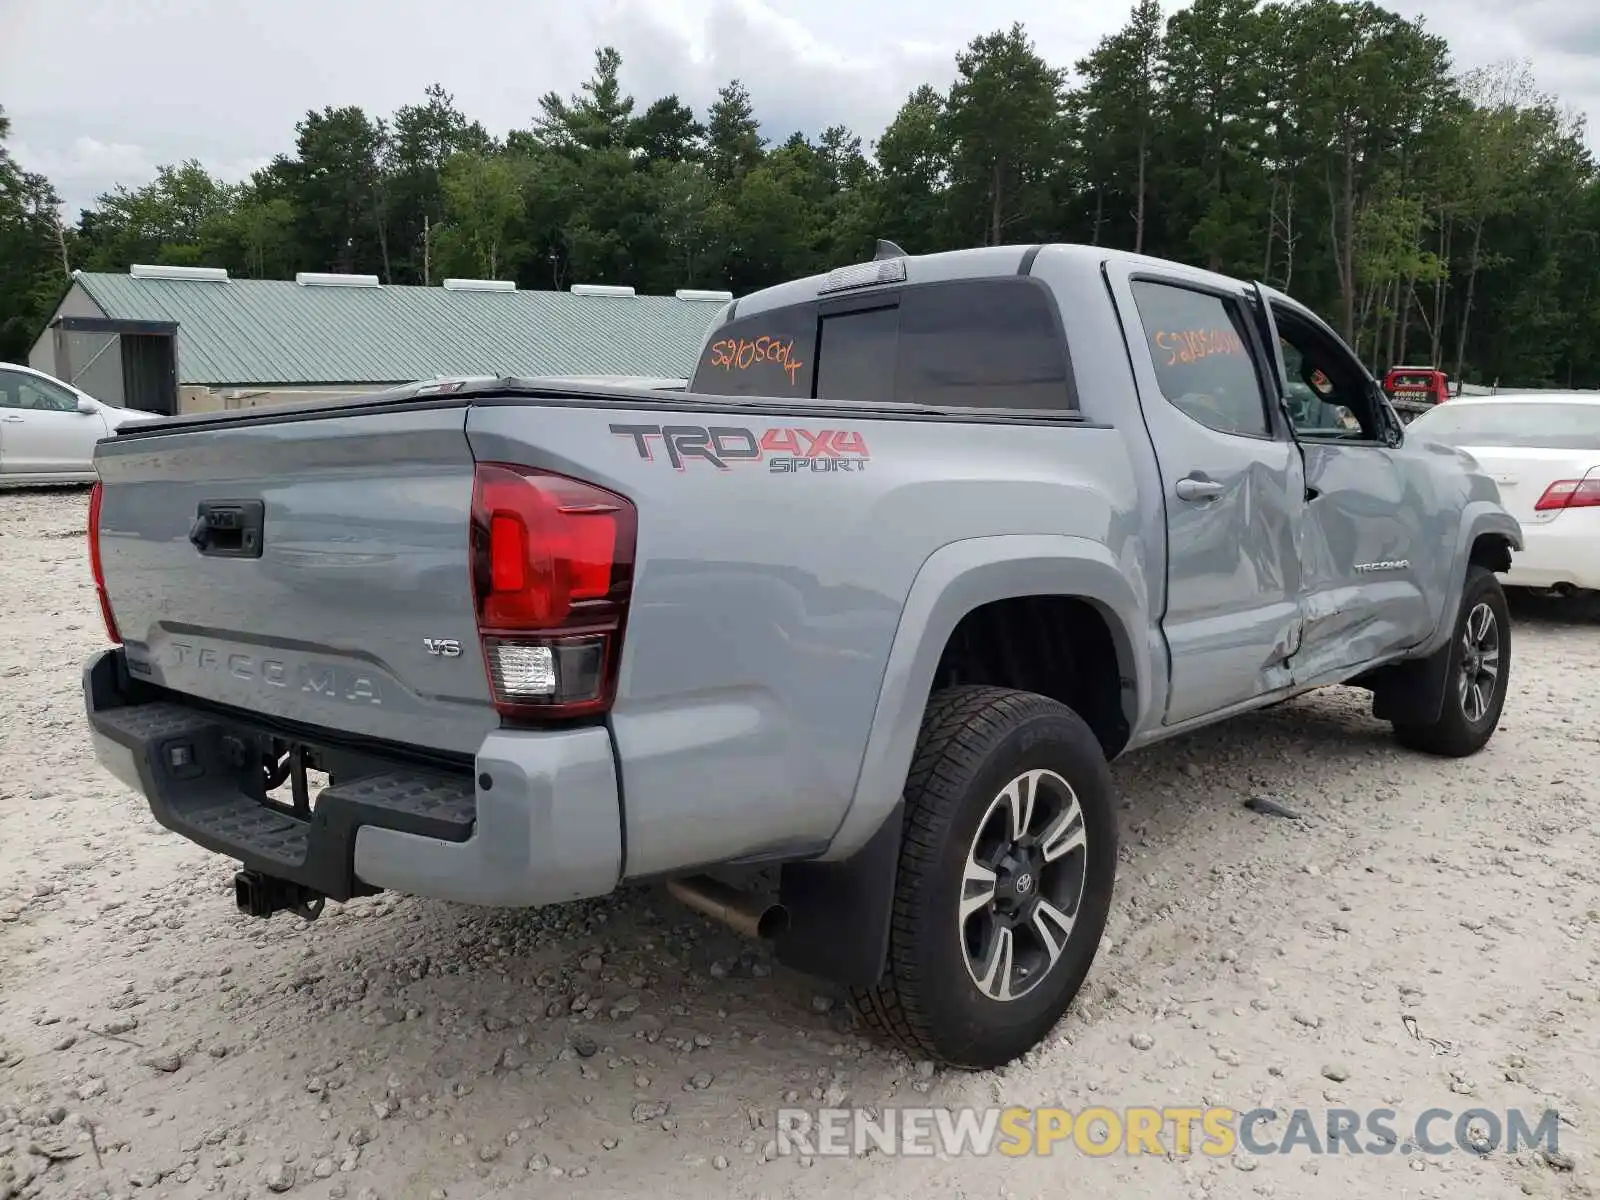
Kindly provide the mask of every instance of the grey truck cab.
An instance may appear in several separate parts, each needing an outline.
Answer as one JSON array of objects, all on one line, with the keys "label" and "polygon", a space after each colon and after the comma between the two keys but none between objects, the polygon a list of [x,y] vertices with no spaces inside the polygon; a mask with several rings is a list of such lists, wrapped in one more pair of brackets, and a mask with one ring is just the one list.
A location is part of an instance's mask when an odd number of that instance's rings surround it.
[{"label": "grey truck cab", "polygon": [[[385,889],[480,905],[539,906],[661,880],[686,904],[773,943],[779,961],[848,986],[867,1022],[917,1055],[972,1068],[1008,1062],[1048,1033],[1086,977],[1111,905],[1118,833],[1107,761],[1130,750],[1329,684],[1362,686],[1405,745],[1434,755],[1469,756],[1492,736],[1507,692],[1511,631],[1497,578],[1521,540],[1492,483],[1461,452],[1408,437],[1374,380],[1323,321],[1278,292],[1171,263],[1074,245],[990,248],[911,258],[885,243],[877,259],[738,299],[718,317],[685,393],[509,379],[436,383],[319,406],[173,418],[124,430],[99,445],[90,526],[95,585],[113,646],[86,665],[84,693],[98,756],[169,828],[239,863],[238,904],[262,917]],[[750,867],[777,868],[775,896],[735,885]]]}]

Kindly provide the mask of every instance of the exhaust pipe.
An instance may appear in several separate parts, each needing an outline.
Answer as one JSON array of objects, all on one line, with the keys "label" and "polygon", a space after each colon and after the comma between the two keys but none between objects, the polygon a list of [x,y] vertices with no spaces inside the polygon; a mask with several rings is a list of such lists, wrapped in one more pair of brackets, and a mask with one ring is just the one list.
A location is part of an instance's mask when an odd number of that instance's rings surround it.
[{"label": "exhaust pipe", "polygon": [[781,904],[771,903],[705,875],[667,880],[666,890],[683,905],[752,939],[770,939],[778,937],[788,929],[789,921],[788,912]]}]

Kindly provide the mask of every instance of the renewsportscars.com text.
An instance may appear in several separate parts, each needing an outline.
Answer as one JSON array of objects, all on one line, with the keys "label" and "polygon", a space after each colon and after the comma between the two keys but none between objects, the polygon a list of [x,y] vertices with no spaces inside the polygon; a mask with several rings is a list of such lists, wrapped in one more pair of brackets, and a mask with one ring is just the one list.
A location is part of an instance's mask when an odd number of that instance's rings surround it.
[{"label": "renewsportscars.com text", "polygon": [[779,1109],[776,1115],[776,1141],[779,1154],[853,1157],[871,1152],[905,1156],[1020,1156],[1072,1153],[1093,1157],[1155,1155],[1224,1157],[1236,1155],[1438,1155],[1531,1149],[1558,1150],[1560,1120],[1557,1112],[1428,1109],[1410,1119],[1391,1109],[1253,1109],[1173,1106],[1081,1109],[1020,1107],[952,1110],[943,1108],[835,1109]]}]

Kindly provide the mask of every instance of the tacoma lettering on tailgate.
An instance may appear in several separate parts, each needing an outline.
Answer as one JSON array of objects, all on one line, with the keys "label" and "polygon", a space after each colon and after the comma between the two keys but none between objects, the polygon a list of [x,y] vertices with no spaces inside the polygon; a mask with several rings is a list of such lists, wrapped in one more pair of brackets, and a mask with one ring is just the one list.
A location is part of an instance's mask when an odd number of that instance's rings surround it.
[{"label": "tacoma lettering on tailgate", "polygon": [[683,471],[689,459],[699,459],[724,472],[741,463],[767,462],[770,474],[861,472],[871,456],[860,432],[826,429],[816,432],[794,427],[771,427],[759,432],[743,426],[635,425],[611,424],[610,432],[630,439],[641,459],[654,462],[658,442],[674,470]]},{"label": "tacoma lettering on tailgate", "polygon": [[376,681],[373,677],[336,666],[316,663],[290,664],[280,660],[234,652],[220,652],[208,647],[197,647],[188,643],[172,642],[170,660],[174,667],[207,672],[225,673],[238,680],[261,683],[274,688],[290,688],[313,695],[354,703],[382,705],[382,697]]}]

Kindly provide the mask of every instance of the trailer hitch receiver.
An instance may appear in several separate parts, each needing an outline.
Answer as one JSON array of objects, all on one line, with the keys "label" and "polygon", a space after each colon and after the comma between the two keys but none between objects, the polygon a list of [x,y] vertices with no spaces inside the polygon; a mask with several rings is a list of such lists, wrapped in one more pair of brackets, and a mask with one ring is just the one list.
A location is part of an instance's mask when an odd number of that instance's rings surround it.
[{"label": "trailer hitch receiver", "polygon": [[279,911],[290,911],[308,921],[314,921],[320,916],[326,901],[326,897],[297,883],[252,870],[241,870],[235,874],[234,880],[236,904],[240,912],[253,917],[267,918]]}]

